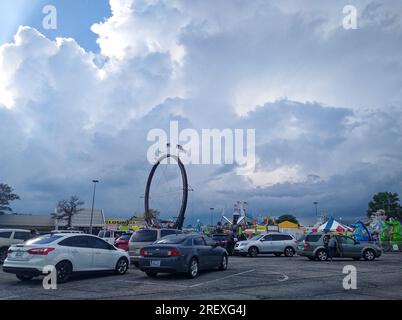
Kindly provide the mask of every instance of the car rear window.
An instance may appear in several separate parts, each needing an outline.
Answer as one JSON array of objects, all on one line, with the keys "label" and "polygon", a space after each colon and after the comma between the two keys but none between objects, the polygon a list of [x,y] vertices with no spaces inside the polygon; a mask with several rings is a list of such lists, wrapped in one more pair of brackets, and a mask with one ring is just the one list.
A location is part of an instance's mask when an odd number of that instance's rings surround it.
[{"label": "car rear window", "polygon": [[131,239],[131,242],[153,242],[157,240],[157,230],[139,230],[134,233]]},{"label": "car rear window", "polygon": [[185,242],[189,237],[184,236],[170,235],[171,236],[167,236],[155,242],[155,244],[180,244]]},{"label": "car rear window", "polygon": [[14,237],[14,239],[23,240],[25,241],[26,240],[30,238],[30,232],[15,232]]},{"label": "car rear window", "polygon": [[26,243],[27,245],[38,244],[48,244],[53,242],[63,237],[63,235],[44,235],[46,236],[41,236],[27,241]]},{"label": "car rear window", "polygon": [[307,235],[305,239],[305,242],[316,242],[320,240],[321,236],[322,235],[317,234],[319,235]]},{"label": "car rear window", "polygon": [[0,238],[10,238],[12,233],[13,232],[0,232]]},{"label": "car rear window", "polygon": [[181,231],[174,229],[164,229],[166,230],[161,230],[161,237],[164,237],[170,235],[181,233]]},{"label": "car rear window", "polygon": [[225,240],[229,240],[230,238],[230,236],[228,235],[214,235],[213,234],[212,239],[216,241]]},{"label": "car rear window", "polygon": [[131,238],[131,234],[126,234],[128,235],[123,235],[117,240],[129,240]]}]

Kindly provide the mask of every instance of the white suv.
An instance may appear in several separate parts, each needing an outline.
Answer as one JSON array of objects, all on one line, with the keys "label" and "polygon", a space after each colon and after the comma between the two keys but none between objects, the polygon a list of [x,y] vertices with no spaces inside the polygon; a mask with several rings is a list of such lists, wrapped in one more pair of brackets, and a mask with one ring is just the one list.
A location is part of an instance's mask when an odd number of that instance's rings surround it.
[{"label": "white suv", "polygon": [[18,229],[0,229],[0,264],[3,263],[7,255],[8,248],[13,244],[17,244],[22,243],[32,237],[31,231],[30,230]]},{"label": "white suv", "polygon": [[248,255],[252,257],[256,257],[259,253],[271,253],[275,255],[275,256],[279,256],[283,254],[288,257],[292,257],[296,253],[297,242],[295,238],[290,235],[279,233],[264,233],[255,236],[249,240],[237,242],[235,246],[235,254],[240,255]]},{"label": "white suv", "polygon": [[50,234],[38,237],[27,241],[23,244],[19,244],[10,246],[6,260],[4,261],[3,270],[4,272],[16,274],[17,278],[23,281],[29,280],[36,276],[43,275],[45,266],[54,266],[57,272],[57,281],[61,283],[67,281],[74,272],[101,271],[113,271],[117,274],[122,275],[126,273],[129,265],[129,257],[127,252],[116,248],[98,237],[92,235],[82,234],[61,234]]}]

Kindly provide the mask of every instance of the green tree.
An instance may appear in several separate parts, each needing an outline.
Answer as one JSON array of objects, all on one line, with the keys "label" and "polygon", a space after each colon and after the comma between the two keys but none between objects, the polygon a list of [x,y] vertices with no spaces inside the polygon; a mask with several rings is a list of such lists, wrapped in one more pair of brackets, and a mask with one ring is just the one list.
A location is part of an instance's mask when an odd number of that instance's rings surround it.
[{"label": "green tree", "polygon": [[385,211],[387,217],[397,218],[401,219],[401,207],[399,203],[399,197],[397,193],[387,192],[379,192],[373,196],[372,200],[368,204],[368,209],[367,214],[369,217],[373,213],[381,209]]},{"label": "green tree", "polygon": [[287,221],[297,224],[299,224],[299,223],[296,217],[292,215],[288,214],[283,214],[285,215],[282,215],[276,219],[276,223],[278,224],[282,222]]},{"label": "green tree", "polygon": [[71,196],[69,199],[61,200],[58,204],[56,209],[56,213],[52,214],[52,218],[60,220],[62,219],[67,220],[67,228],[71,228],[72,221],[72,217],[78,212],[82,210],[82,208],[78,208],[84,204],[84,201],[80,200],[79,197],[75,196]]},{"label": "green tree", "polygon": [[12,210],[10,206],[10,202],[15,200],[19,200],[20,198],[18,195],[13,193],[14,192],[13,188],[6,184],[0,183],[0,214],[5,214],[6,211],[11,212],[12,212]]}]

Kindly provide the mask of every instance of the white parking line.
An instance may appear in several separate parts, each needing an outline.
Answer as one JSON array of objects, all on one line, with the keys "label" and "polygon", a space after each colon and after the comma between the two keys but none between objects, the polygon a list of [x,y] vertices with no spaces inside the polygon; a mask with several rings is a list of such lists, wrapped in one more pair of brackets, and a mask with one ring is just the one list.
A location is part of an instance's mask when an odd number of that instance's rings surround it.
[{"label": "white parking line", "polygon": [[9,297],[4,297],[0,298],[0,300],[8,300],[12,299],[21,298],[21,296],[7,296]]},{"label": "white parking line", "polygon": [[199,283],[192,285],[184,285],[176,284],[168,283],[170,284],[163,283],[159,283],[146,281],[126,280],[118,280],[116,281],[122,282],[126,282],[139,284],[150,285],[156,285],[160,286],[165,285],[177,287],[186,288],[192,288],[196,287],[210,283],[226,279],[237,276],[255,271],[255,269],[251,269],[253,270],[249,270],[230,275],[224,277],[211,280]]},{"label": "white parking line", "polygon": [[255,269],[251,269],[253,270],[249,270],[242,272],[234,274],[224,277],[208,281],[196,284],[187,287],[190,288],[191,288],[199,286],[213,282],[219,281],[225,279],[237,276],[255,271]]},{"label": "white parking line", "polygon": [[283,279],[277,280],[280,282],[287,281],[289,278],[286,274],[282,273],[278,273],[280,272],[276,273],[279,274],[283,276]]},{"label": "white parking line", "polygon": [[[159,286],[167,284],[165,283],[160,283],[145,281],[127,280],[118,280],[116,281],[122,282],[126,282],[139,284],[150,285],[157,285]],[[184,288],[188,288],[189,287],[185,285],[173,284],[169,283],[168,286],[171,286]]]}]

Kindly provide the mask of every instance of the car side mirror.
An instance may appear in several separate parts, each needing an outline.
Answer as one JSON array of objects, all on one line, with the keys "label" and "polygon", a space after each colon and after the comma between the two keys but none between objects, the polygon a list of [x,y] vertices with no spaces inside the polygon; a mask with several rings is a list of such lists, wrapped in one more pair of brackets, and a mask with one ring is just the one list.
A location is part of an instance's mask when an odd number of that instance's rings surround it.
[{"label": "car side mirror", "polygon": [[260,242],[264,242],[265,240],[264,239],[260,239]]},{"label": "car side mirror", "polygon": [[355,244],[360,244],[360,242],[359,241],[355,241]]}]

